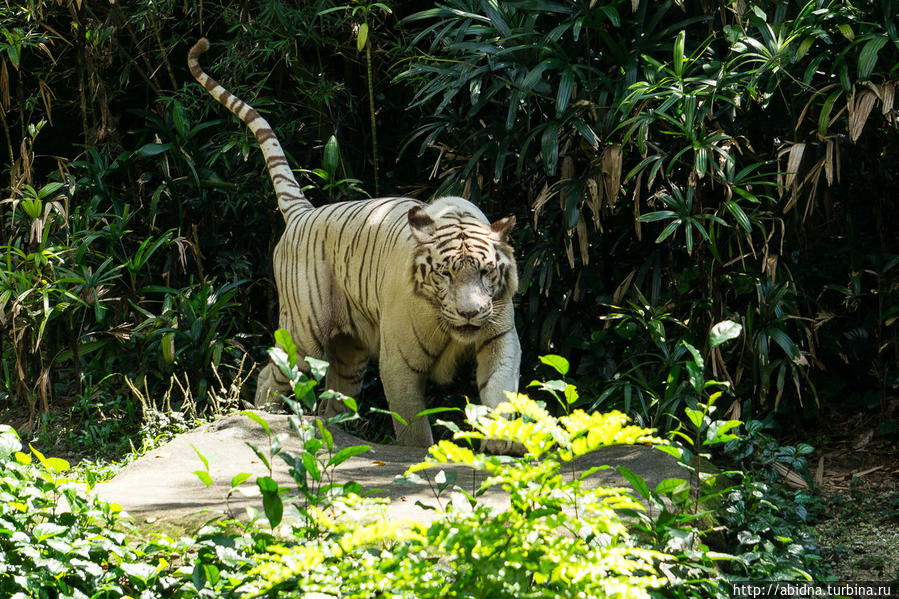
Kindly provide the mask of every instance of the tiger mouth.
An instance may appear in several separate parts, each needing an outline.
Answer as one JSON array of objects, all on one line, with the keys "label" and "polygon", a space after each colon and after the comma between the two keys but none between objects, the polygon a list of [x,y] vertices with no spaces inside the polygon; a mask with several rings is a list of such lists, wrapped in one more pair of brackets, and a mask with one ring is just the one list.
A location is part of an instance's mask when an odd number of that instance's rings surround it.
[{"label": "tiger mouth", "polygon": [[462,334],[467,335],[473,335],[477,333],[481,330],[481,326],[470,324],[465,325],[453,325],[452,328],[456,331]]}]

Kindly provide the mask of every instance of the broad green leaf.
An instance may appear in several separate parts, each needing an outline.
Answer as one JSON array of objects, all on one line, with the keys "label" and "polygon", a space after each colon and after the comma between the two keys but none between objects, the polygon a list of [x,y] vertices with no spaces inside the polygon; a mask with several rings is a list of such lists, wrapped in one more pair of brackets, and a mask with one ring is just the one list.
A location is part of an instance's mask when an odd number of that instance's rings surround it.
[{"label": "broad green leaf", "polygon": [[655,243],[661,243],[675,232],[682,222],[681,219],[677,218],[668,224],[659,235],[655,240]]},{"label": "broad green leaf", "polygon": [[192,472],[203,482],[205,486],[209,487],[213,484],[213,480],[208,472],[204,470],[197,470]]},{"label": "broad green leaf", "polygon": [[319,433],[323,440],[329,451],[333,449],[334,442],[332,433],[331,433],[320,419],[317,419],[316,422]]},{"label": "broad green leaf", "polygon": [[191,443],[191,447],[200,459],[202,462],[207,472],[209,468],[209,464],[207,458],[192,444]]},{"label": "broad green leaf", "polygon": [[817,38],[813,36],[808,36],[801,42],[796,52],[795,59],[797,62],[803,58],[816,40]]},{"label": "broad green leaf", "polygon": [[151,564],[140,562],[124,562],[119,566],[125,575],[131,578],[135,578],[145,583],[153,577],[157,572],[156,567]]},{"label": "broad green leaf", "polygon": [[704,368],[704,361],[702,356],[698,349],[688,342],[684,340],[681,340],[681,343],[686,350],[692,355],[693,361],[700,370]]},{"label": "broad green leaf", "polygon": [[359,446],[351,446],[342,449],[330,459],[327,465],[330,466],[336,466],[355,456],[368,452],[372,447],[364,444]]},{"label": "broad green leaf", "polygon": [[577,402],[579,398],[579,395],[575,386],[570,384],[565,386],[564,395],[567,404],[570,406]]},{"label": "broad green leaf", "polygon": [[313,454],[309,453],[308,451],[304,451],[301,456],[301,459],[306,471],[314,481],[321,481],[321,472],[317,462]]},{"label": "broad green leaf", "polygon": [[305,360],[309,365],[312,376],[318,381],[324,379],[329,365],[327,361],[322,360],[307,356]]},{"label": "broad green leaf", "polygon": [[342,400],[345,406],[349,408],[353,413],[358,412],[358,405],[355,399],[351,397],[347,396],[342,396]]},{"label": "broad green leaf", "polygon": [[135,152],[138,156],[145,157],[151,157],[165,152],[172,148],[172,144],[167,144],[147,143]]},{"label": "broad green leaf", "polygon": [[269,425],[266,420],[256,413],[251,411],[243,411],[238,414],[243,415],[260,425],[263,429],[267,435],[271,435],[271,431]]},{"label": "broad green leaf", "polygon": [[728,421],[716,421],[711,423],[706,434],[706,438],[702,445],[709,445],[718,444],[739,438],[733,434],[728,434],[729,431],[741,425],[743,421],[737,420],[730,420]]},{"label": "broad green leaf", "polygon": [[362,23],[359,27],[358,31],[357,40],[357,51],[362,51],[365,47],[368,39],[368,35],[369,29],[368,23]]},{"label": "broad green leaf", "polygon": [[742,331],[742,325],[729,320],[725,320],[714,325],[711,330],[710,334],[709,343],[710,348],[716,347],[729,340],[739,337]]},{"label": "broad green leaf", "polygon": [[36,540],[41,541],[55,537],[65,533],[69,529],[63,526],[50,522],[43,522],[36,525],[33,529],[32,533]]},{"label": "broad green leaf", "polygon": [[667,478],[658,483],[655,489],[655,493],[659,495],[672,495],[689,489],[689,484],[685,479],[677,478]]},{"label": "broad green leaf", "polygon": [[286,329],[277,329],[274,334],[274,338],[277,344],[281,346],[286,352],[289,364],[291,368],[296,367],[297,363],[297,347],[294,343],[290,334]]},{"label": "broad green leaf", "polygon": [[853,41],[855,37],[855,34],[851,26],[847,22],[842,24],[838,25],[838,29],[849,41]]},{"label": "broad green leaf", "polygon": [[28,445],[34,455],[38,458],[39,462],[47,469],[57,473],[61,473],[70,468],[70,464],[66,460],[59,458],[47,458],[30,444]]},{"label": "broad green leaf", "polygon": [[251,477],[253,475],[250,473],[243,472],[233,476],[231,482],[231,486],[233,489]]},{"label": "broad green leaf", "polygon": [[333,180],[339,163],[339,151],[338,142],[336,136],[332,135],[325,144],[323,156],[323,168],[328,174],[328,180]]},{"label": "broad green leaf", "polygon": [[160,344],[163,358],[167,364],[173,364],[176,356],[175,347],[175,331],[167,332],[161,337]]},{"label": "broad green leaf", "polygon": [[703,421],[703,416],[704,416],[702,411],[687,407],[685,408],[685,412],[687,416],[690,420],[693,425],[697,428],[701,428]]},{"label": "broad green leaf", "polygon": [[568,373],[570,365],[567,359],[558,355],[550,354],[550,355],[539,356],[539,360],[543,363],[553,368],[563,376],[564,376]]},{"label": "broad green leaf", "polygon": [[265,515],[268,520],[271,527],[274,528],[281,522],[283,515],[283,502],[278,492],[279,489],[276,481],[270,477],[265,476],[257,478],[257,484],[263,496],[263,506]]},{"label": "broad green leaf", "polygon": [[622,465],[616,467],[623,477],[629,482],[636,492],[646,499],[651,499],[651,494],[649,488],[645,481],[641,477]]}]

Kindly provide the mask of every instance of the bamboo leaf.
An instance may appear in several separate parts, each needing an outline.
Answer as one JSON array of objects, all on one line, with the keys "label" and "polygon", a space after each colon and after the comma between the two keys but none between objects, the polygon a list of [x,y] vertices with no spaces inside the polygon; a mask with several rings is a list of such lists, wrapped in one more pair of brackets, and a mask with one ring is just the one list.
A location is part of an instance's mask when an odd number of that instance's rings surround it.
[{"label": "bamboo leaf", "polygon": [[685,37],[685,31],[681,30],[677,35],[674,42],[673,59],[673,65],[675,73],[679,78],[682,77],[685,69],[684,51]]},{"label": "bamboo leaf", "polygon": [[860,81],[868,80],[872,72],[877,61],[879,51],[881,50],[888,41],[886,37],[877,37],[868,41],[863,47],[859,55],[857,77]]},{"label": "bamboo leaf", "polygon": [[818,134],[822,137],[826,136],[830,121],[830,117],[835,100],[843,93],[842,89],[839,89],[830,94],[822,106],[818,121]]},{"label": "bamboo leaf", "polygon": [[558,162],[559,152],[558,142],[560,126],[557,121],[552,121],[546,125],[541,138],[541,151],[546,171],[548,176],[555,176]]},{"label": "bamboo leaf", "polygon": [[556,115],[561,116],[566,110],[572,95],[574,83],[574,71],[569,68],[562,72],[561,78],[556,97]]},{"label": "bamboo leaf", "polygon": [[741,228],[749,234],[751,231],[751,222],[743,209],[733,200],[729,200],[724,203],[725,207],[735,219]]}]

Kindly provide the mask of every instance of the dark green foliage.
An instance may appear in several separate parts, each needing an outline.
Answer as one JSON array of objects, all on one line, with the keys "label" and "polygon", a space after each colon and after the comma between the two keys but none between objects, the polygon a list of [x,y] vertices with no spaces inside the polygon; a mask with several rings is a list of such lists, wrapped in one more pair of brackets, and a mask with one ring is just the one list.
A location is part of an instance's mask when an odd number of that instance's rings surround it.
[{"label": "dark green foliage", "polygon": [[[747,411],[765,411],[783,404],[797,411],[816,408],[822,402],[814,379],[861,358],[883,405],[896,376],[896,238],[888,234],[896,214],[889,157],[897,150],[893,94],[897,61],[896,3],[887,1],[856,7],[846,3],[760,1],[743,5],[624,2],[595,3],[530,1],[498,4],[456,0],[408,18],[426,55],[403,75],[417,87],[416,103],[428,109],[415,135],[421,154],[437,147],[442,185],[532,217],[517,241],[522,251],[522,334],[532,347],[587,351],[574,366],[586,383],[634,375],[634,364],[665,369],[666,354],[649,356],[638,332],[611,335],[599,317],[619,315],[630,298],[635,311],[670,315],[692,339],[703,339],[712,324],[726,318],[741,322],[746,333],[740,343],[710,354],[719,375],[733,382]],[[633,395],[614,394],[616,405],[632,406]],[[639,413],[666,411],[659,398]],[[659,379],[648,378],[651,392],[661,398]]]},{"label": "dark green foliage", "polygon": [[[432,447],[426,460],[407,471],[408,483],[430,485],[440,517],[429,523],[397,523],[383,520],[383,500],[359,497],[362,489],[353,483],[331,484],[334,467],[368,447],[348,447],[336,452],[326,427],[296,418],[294,432],[300,436],[301,454],[286,453],[279,437],[255,453],[265,465],[277,456],[288,460],[301,495],[291,496],[269,476],[257,477],[267,522],[280,527],[276,537],[251,510],[249,525],[227,520],[173,540],[163,535],[144,536],[130,529],[117,507],[87,498],[75,482],[63,476],[69,464],[30,450],[40,463],[35,465],[12,429],[0,428],[0,592],[13,597],[235,597],[270,593],[290,597],[316,592],[362,597],[426,597],[441,593],[467,597],[558,597],[572,593],[597,598],[627,591],[627,597],[727,597],[730,580],[804,579],[815,565],[815,548],[805,530],[807,495],[792,495],[754,479],[753,470],[710,474],[705,466],[696,480],[665,479],[653,490],[635,473],[619,468],[635,491],[583,484],[590,472],[577,472],[574,459],[611,444],[650,444],[681,457],[685,466],[698,474],[693,457],[723,443],[736,443],[743,450],[765,439],[760,435],[735,436],[736,426],[713,418],[716,391],[694,409],[680,446],[667,445],[617,412],[590,414],[571,407],[580,394],[571,384],[556,380],[533,384],[553,393],[567,414],[556,419],[539,403],[519,394],[492,414],[471,405],[465,429]],[[524,457],[489,456],[471,449],[470,443],[486,438],[509,440],[523,447]],[[448,465],[464,466],[484,473],[482,485],[461,487]],[[508,504],[485,506],[480,499],[488,489],[507,495]],[[703,379],[698,353],[692,362],[699,387],[713,389],[721,384]],[[557,355],[542,360],[563,375],[569,364]],[[210,484],[210,461],[200,456],[206,468],[196,472],[202,482]],[[231,492],[251,477],[240,473],[231,482]],[[266,429],[268,424],[252,411],[246,414]],[[723,490],[716,479],[739,480]],[[304,376],[296,373],[295,382],[305,389]]]},{"label": "dark green foliage", "polygon": [[647,423],[670,427],[682,418],[684,341],[705,351],[711,325],[728,319],[743,326],[740,340],[708,351],[717,378],[731,382],[744,414],[761,415],[775,408],[809,413],[839,396],[865,407],[884,406],[898,379],[895,179],[896,2],[886,0],[865,4],[757,0],[748,4],[572,1],[334,3],[134,3],[108,4],[32,2],[0,9],[0,105],[4,172],[10,176],[2,209],[0,285],[0,407],[39,416],[89,393],[119,419],[136,414],[125,376],[146,396],[160,402],[178,376],[174,404],[216,405],[210,389],[230,386],[244,357],[262,360],[278,315],[269,259],[281,226],[260,154],[248,130],[193,83],[183,63],[188,47],[203,34],[214,42],[203,62],[210,74],[262,111],[273,124],[316,204],[362,197],[368,192],[423,197],[451,191],[472,197],[492,218],[514,212],[520,224],[516,239],[522,284],[518,311],[527,373],[542,350],[565,353],[582,388],[602,389],[602,407],[620,406]]}]

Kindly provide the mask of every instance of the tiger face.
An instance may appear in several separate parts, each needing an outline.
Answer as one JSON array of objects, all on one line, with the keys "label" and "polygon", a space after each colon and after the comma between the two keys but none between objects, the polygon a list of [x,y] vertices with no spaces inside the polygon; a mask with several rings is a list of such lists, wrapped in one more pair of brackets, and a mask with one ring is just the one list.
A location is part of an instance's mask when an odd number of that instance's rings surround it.
[{"label": "tiger face", "polygon": [[409,210],[408,216],[411,232],[418,244],[414,258],[412,278],[416,293],[428,299],[439,312],[442,322],[450,336],[462,342],[473,342],[484,326],[489,323],[499,302],[509,301],[517,288],[517,278],[513,252],[507,241],[509,232],[514,225],[514,215],[487,225],[479,214],[451,212],[434,218],[420,205]]}]

